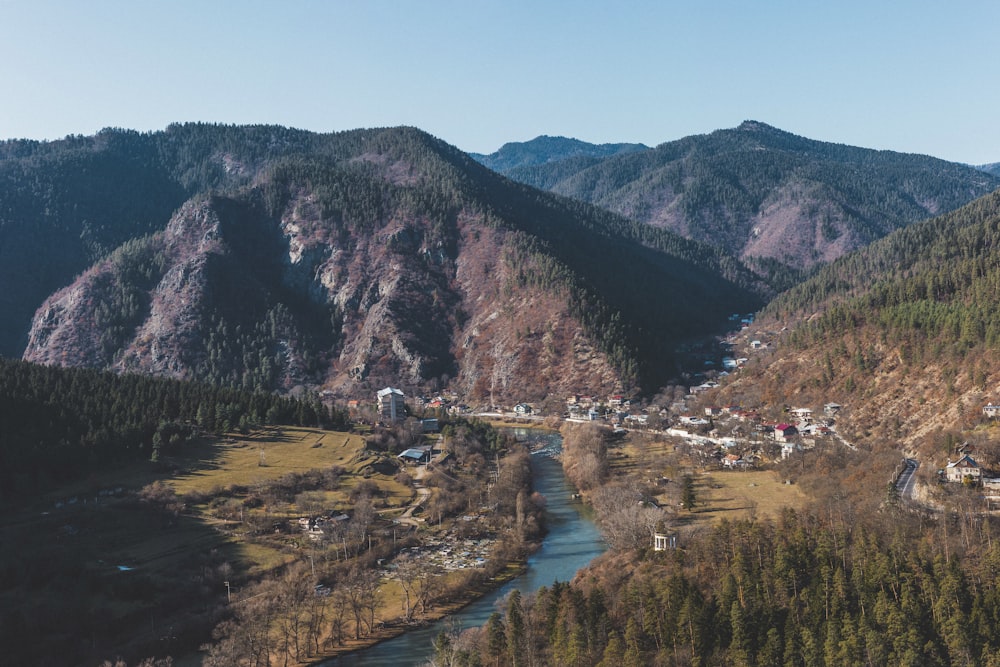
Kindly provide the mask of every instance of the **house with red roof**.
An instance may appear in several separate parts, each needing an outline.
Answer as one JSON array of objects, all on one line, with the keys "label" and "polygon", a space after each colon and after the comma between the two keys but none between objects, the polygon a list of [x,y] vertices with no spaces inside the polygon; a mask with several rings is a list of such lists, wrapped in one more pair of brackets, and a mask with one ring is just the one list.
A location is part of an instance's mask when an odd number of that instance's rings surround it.
[{"label": "house with red roof", "polygon": [[775,440],[779,442],[788,442],[799,433],[797,427],[786,423],[776,424],[773,431]]}]

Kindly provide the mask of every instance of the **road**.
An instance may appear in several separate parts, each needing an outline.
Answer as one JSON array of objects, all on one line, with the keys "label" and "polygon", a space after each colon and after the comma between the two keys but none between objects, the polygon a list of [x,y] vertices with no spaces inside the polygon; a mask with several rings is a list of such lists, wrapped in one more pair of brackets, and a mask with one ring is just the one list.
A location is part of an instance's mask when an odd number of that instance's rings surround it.
[{"label": "road", "polygon": [[903,468],[896,481],[895,485],[901,499],[908,500],[912,500],[912,494],[915,482],[915,472],[919,465],[917,459],[907,458],[903,462]]}]

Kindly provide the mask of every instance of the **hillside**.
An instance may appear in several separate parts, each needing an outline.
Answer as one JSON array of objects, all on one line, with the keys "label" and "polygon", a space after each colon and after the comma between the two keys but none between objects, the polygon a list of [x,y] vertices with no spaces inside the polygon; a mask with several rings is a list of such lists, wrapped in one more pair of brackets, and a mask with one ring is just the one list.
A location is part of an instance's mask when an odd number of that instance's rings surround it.
[{"label": "hillside", "polygon": [[797,273],[833,260],[913,222],[954,209],[1000,186],[1000,177],[965,166],[923,156],[871,150],[805,139],[752,120],[734,128],[665,143],[651,150],[601,158],[589,157],[508,168],[504,173],[515,180],[601,206],[635,220],[672,230],[686,237],[718,245],[755,264],[763,274],[785,275],[787,287],[795,282]]},{"label": "hillside", "polygon": [[508,142],[495,152],[489,155],[470,153],[472,158],[494,171],[506,173],[513,169],[553,163],[573,159],[603,158],[619,154],[646,151],[650,148],[642,144],[619,143],[611,144],[593,144],[566,137],[540,136],[526,142]]},{"label": "hillside", "polygon": [[996,163],[992,163],[979,166],[978,169],[991,174],[995,176],[1000,176],[1000,162]]},{"label": "hillside", "polygon": [[109,128],[92,137],[72,136],[60,141],[42,142],[23,140],[0,142],[0,285],[0,305],[5,315],[0,321],[0,356],[19,357],[25,348],[31,316],[44,299],[121,244],[164,228],[172,213],[194,194],[209,189],[229,188],[249,183],[261,165],[276,157],[311,148],[317,135],[284,128],[260,126],[239,128],[199,125],[173,125],[163,132],[148,134]]},{"label": "hillside", "polygon": [[[904,448],[942,464],[954,440],[987,438],[981,406],[998,401],[1000,337],[1000,193],[993,193],[949,214],[901,230],[820,270],[812,279],[774,299],[755,325],[754,332],[771,332],[778,346],[727,386],[724,393],[735,401],[763,400],[772,405],[820,405],[831,400],[849,407],[841,426],[849,438],[870,447]],[[785,325],[791,329],[783,334],[776,333]]]},{"label": "hillside", "polygon": [[[744,267],[720,251],[588,206],[557,198],[500,178],[455,149],[417,130],[403,128],[317,135],[278,128],[195,126],[177,126],[153,135],[121,134],[138,145],[156,147],[157,188],[175,188],[177,211],[159,221],[153,216],[112,252],[87,251],[62,216],[40,222],[69,228],[52,245],[74,249],[81,265],[89,255],[99,258],[75,278],[62,270],[63,287],[37,305],[23,357],[29,361],[135,371],[263,389],[291,389],[299,385],[322,387],[341,395],[367,395],[387,383],[414,391],[434,391],[447,387],[481,401],[542,400],[574,392],[657,387],[675,372],[670,351],[679,340],[717,328],[729,314],[758,308],[765,290]],[[130,227],[119,215],[104,227],[126,237]],[[103,143],[115,145],[120,133],[108,131]],[[43,290],[37,284],[30,296],[16,295],[25,304]],[[39,242],[24,252],[52,253]],[[102,153],[96,137],[86,150]],[[8,283],[18,292],[23,278]]]}]

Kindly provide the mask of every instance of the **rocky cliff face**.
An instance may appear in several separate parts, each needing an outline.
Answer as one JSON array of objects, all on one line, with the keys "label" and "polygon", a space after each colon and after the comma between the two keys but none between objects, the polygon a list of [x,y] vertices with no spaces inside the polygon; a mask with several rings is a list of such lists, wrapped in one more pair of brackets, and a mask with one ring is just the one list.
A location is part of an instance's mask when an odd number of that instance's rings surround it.
[{"label": "rocky cliff face", "polygon": [[[127,209],[114,216],[114,232],[128,239],[116,249],[97,252],[101,259],[44,301],[32,320],[24,357],[31,361],[145,372],[258,389],[291,390],[300,385],[331,390],[343,396],[365,396],[388,384],[413,392],[452,388],[477,401],[501,403],[644,386],[653,389],[672,372],[671,347],[684,338],[709,331],[733,312],[747,312],[761,305],[753,275],[725,253],[603,211],[522,186],[494,174],[454,148],[415,129],[399,128],[319,135],[266,127],[184,126],[160,134],[124,137],[123,154],[140,149],[166,181],[183,185],[188,194],[168,220],[128,238]],[[88,155],[104,155],[97,140],[84,145]]]},{"label": "rocky cliff face", "polygon": [[[297,189],[277,216],[269,217],[244,200],[210,197],[191,199],[173,216],[165,231],[141,242],[141,247],[121,249],[48,299],[35,315],[24,359],[36,362],[104,367],[178,377],[237,381],[258,372],[261,362],[269,368],[263,384],[287,390],[301,383],[326,388],[345,396],[362,394],[385,384],[427,390],[450,386],[467,396],[498,402],[533,400],[580,391],[610,392],[620,385],[619,375],[568,311],[565,292],[513,286],[519,256],[508,248],[511,232],[483,225],[482,214],[461,210],[448,234],[455,238],[452,248],[429,240],[434,221],[418,215],[390,215],[378,232],[365,235],[324,217],[312,191]],[[128,278],[133,269],[153,267],[145,285]],[[124,316],[99,314],[121,308],[129,310]]]}]

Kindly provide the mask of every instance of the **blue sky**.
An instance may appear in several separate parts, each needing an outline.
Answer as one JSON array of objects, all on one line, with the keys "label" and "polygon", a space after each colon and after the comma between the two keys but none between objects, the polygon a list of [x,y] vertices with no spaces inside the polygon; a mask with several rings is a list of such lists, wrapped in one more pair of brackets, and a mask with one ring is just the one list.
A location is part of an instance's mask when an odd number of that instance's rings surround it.
[{"label": "blue sky", "polygon": [[58,139],[68,134],[90,134],[109,126],[155,131],[173,122],[273,123],[319,131],[398,125],[415,125],[467,151],[491,152],[507,141],[524,141],[541,134],[562,135],[598,143],[625,141],[653,144],[758,120],[810,138],[875,148],[920,153],[973,164],[1000,161],[1000,60],[994,50],[1000,25],[1000,2],[989,0],[943,2],[702,0],[644,2],[525,1],[242,0],[108,1],[0,0],[0,138]]}]

